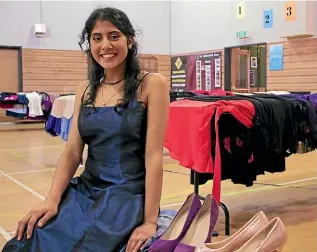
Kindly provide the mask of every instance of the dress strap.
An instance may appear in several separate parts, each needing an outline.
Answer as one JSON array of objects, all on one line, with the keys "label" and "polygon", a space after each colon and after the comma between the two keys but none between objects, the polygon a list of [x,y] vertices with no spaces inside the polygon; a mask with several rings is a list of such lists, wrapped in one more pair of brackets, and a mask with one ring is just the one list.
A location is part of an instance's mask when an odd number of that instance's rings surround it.
[{"label": "dress strap", "polygon": [[146,72],[148,73],[144,74],[139,83],[139,85],[142,83],[146,76],[150,74],[150,72]]},{"label": "dress strap", "polygon": [[142,77],[141,82],[142,82],[145,77],[149,74],[151,73],[149,72],[148,72]]},{"label": "dress strap", "polygon": [[81,97],[81,103],[85,102],[84,101],[85,95],[90,85],[90,82],[87,82],[86,86]]}]

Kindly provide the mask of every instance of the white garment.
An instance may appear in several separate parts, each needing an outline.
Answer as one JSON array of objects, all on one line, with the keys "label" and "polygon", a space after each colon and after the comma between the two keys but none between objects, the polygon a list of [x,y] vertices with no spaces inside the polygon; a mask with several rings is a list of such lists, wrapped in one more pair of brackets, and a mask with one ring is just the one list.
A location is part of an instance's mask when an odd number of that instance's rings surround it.
[{"label": "white garment", "polygon": [[36,92],[33,92],[29,93],[25,93],[26,96],[29,101],[28,108],[29,106],[29,117],[34,117],[41,116],[45,115],[43,114],[42,103],[42,99],[41,95],[40,95]]},{"label": "white garment", "polygon": [[68,96],[61,96],[55,99],[54,103],[53,104],[52,109],[50,114],[56,118],[63,118],[70,119],[73,115],[75,100],[75,95],[70,95]]}]

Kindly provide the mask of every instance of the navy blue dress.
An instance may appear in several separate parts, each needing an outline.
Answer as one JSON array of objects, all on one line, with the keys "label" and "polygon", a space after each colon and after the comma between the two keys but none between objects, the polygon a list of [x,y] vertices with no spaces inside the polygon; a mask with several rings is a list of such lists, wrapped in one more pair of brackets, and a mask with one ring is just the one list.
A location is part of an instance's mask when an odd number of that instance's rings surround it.
[{"label": "navy blue dress", "polygon": [[84,171],[80,176],[73,178],[63,196],[59,209],[58,215],[50,220],[42,229],[35,226],[32,238],[27,241],[25,233],[23,240],[19,241],[14,237],[4,246],[3,252],[90,252],[117,252],[123,250],[132,232],[137,226],[142,224],[144,211],[145,183],[145,162],[144,158],[146,129],[146,108],[136,99],[129,103],[128,108],[120,108],[116,111],[114,107],[82,107],[78,120],[78,126],[81,137],[88,146],[88,155]]}]

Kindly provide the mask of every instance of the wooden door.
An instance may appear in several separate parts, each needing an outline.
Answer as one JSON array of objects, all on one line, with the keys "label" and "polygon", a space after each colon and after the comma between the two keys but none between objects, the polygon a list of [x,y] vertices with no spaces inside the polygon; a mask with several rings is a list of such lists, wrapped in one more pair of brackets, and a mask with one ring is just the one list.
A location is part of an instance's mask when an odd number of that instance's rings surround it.
[{"label": "wooden door", "polygon": [[[18,65],[19,61],[18,54],[18,50],[12,49],[1,49],[0,47],[0,92],[15,92],[13,93],[19,92],[19,70]],[[16,121],[16,119],[11,117],[7,117],[5,114],[5,110],[0,108],[0,122],[7,122]]]},{"label": "wooden door", "polygon": [[231,51],[231,90],[235,92],[248,93],[250,90],[250,52],[249,50],[245,50],[238,48],[232,48]]}]

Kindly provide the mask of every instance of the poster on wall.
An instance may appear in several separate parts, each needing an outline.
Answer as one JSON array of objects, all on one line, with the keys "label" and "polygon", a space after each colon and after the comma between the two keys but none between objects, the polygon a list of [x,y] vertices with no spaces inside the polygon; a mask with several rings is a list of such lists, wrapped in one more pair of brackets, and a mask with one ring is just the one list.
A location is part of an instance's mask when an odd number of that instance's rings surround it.
[{"label": "poster on wall", "polygon": [[257,57],[251,57],[251,65],[250,63],[251,67],[252,68],[257,68]]},{"label": "poster on wall", "polygon": [[215,53],[197,54],[182,56],[173,56],[171,59],[171,90],[179,92],[195,90],[207,90],[209,91],[221,88],[221,62],[220,53]]},{"label": "poster on wall", "polygon": [[285,21],[292,21],[296,20],[296,2],[292,2],[294,1],[290,2],[286,2],[284,6],[284,17]]},{"label": "poster on wall", "polygon": [[207,90],[209,91],[221,88],[221,64],[220,53],[206,53],[208,54],[203,54],[187,55],[187,85],[188,91],[193,90]]},{"label": "poster on wall", "polygon": [[256,87],[257,85],[256,75],[255,71],[257,70],[250,70],[250,86],[252,87]]},{"label": "poster on wall", "polygon": [[273,44],[275,45],[270,45],[269,50],[269,69],[270,71],[283,70],[283,44]]},{"label": "poster on wall", "polygon": [[221,65],[220,54],[219,57],[218,57],[214,59],[215,63],[215,86],[216,88],[220,88],[221,86]]},{"label": "poster on wall", "polygon": [[273,11],[272,9],[270,10],[265,10],[264,13],[264,28],[273,28]]},{"label": "poster on wall", "polygon": [[241,2],[237,3],[237,8],[236,13],[237,19],[244,19],[245,15],[245,4],[242,0]]},{"label": "poster on wall", "polygon": [[174,91],[179,92],[183,92],[187,90],[186,83],[186,56],[177,56],[171,58],[171,90]]}]

